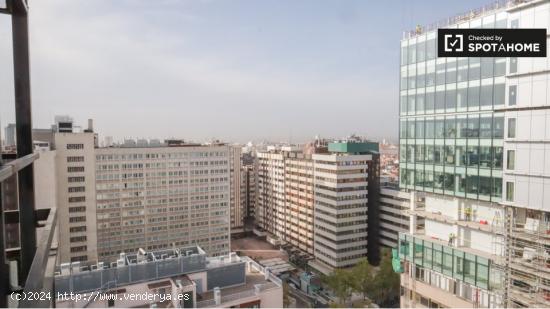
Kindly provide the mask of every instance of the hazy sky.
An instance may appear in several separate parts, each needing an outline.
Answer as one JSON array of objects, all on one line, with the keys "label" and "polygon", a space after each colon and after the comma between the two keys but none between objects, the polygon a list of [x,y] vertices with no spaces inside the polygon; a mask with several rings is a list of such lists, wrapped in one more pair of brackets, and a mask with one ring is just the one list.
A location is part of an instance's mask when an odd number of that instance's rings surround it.
[{"label": "hazy sky", "polygon": [[[397,136],[398,112],[399,43],[403,31],[413,29],[416,24],[427,24],[486,4],[488,0],[466,1],[439,1],[257,0],[204,0],[200,1],[154,0],[30,0],[30,20],[33,117],[35,127],[49,127],[56,114],[72,115],[78,124],[85,125],[86,119],[94,118],[96,131],[102,136],[159,138],[172,137],[199,140],[215,138],[241,142],[264,139],[276,141],[304,141],[316,135],[338,137],[354,133],[376,138]],[[2,128],[14,119],[11,26],[8,15],[0,15],[0,119]]]}]

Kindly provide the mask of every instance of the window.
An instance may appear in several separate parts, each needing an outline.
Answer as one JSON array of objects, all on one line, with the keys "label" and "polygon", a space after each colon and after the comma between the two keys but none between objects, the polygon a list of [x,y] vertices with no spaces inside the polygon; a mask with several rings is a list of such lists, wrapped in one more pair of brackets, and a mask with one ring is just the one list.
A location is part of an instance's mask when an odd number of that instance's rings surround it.
[{"label": "window", "polygon": [[514,183],[512,182],[506,182],[506,201],[514,202]]},{"label": "window", "polygon": [[446,107],[448,111],[454,111],[455,107],[456,109],[457,99],[457,95],[456,90],[453,89],[451,90],[448,89],[446,92],[446,96],[445,100],[446,104]]},{"label": "window", "polygon": [[417,114],[422,114],[424,113],[425,105],[424,98],[424,94],[417,94],[416,99],[416,108]]},{"label": "window", "polygon": [[408,53],[408,48],[406,47],[402,47],[401,50],[401,65],[407,65]]},{"label": "window", "polygon": [[508,150],[507,153],[507,169],[510,170],[514,170],[515,166],[515,150]]},{"label": "window", "polygon": [[494,85],[493,98],[493,105],[497,106],[498,105],[504,105],[505,103],[505,85],[503,84],[496,84]]},{"label": "window", "polygon": [[493,98],[493,85],[482,85],[481,88],[480,105],[483,106],[492,106]]},{"label": "window", "polygon": [[494,75],[496,77],[505,75],[506,69],[506,58],[495,58]]},{"label": "window", "polygon": [[69,207],[69,213],[81,212],[85,212],[86,211],[86,207],[84,206],[80,206],[76,207]]},{"label": "window", "polygon": [[431,139],[435,138],[434,124],[434,120],[432,119],[425,121],[425,138],[427,139]]},{"label": "window", "polygon": [[82,255],[84,256],[79,256],[71,257],[71,262],[85,261],[89,260],[88,259],[87,255]]},{"label": "window", "polygon": [[445,132],[444,121],[443,119],[439,119],[435,121],[435,137],[438,138],[444,138]]},{"label": "window", "polygon": [[427,92],[425,98],[425,109],[427,113],[432,113],[434,109],[435,105],[435,96],[434,92]]},{"label": "window", "polygon": [[444,110],[445,108],[445,91],[441,90],[436,92],[435,101],[435,106],[436,110]]},{"label": "window", "polygon": [[416,44],[411,44],[413,45],[409,45],[408,50],[408,64],[411,64],[416,63]]},{"label": "window", "polygon": [[504,118],[501,116],[495,116],[493,120],[493,138],[503,138],[504,136]]},{"label": "window", "polygon": [[424,138],[424,120],[417,120],[416,123],[416,138]]},{"label": "window", "polygon": [[468,79],[471,81],[480,79],[480,58],[471,57],[470,59],[469,57],[469,66]]},{"label": "window", "polygon": [[74,237],[70,237],[70,242],[83,242],[87,240],[87,237],[85,236],[76,236]]},{"label": "window", "polygon": [[414,95],[409,95],[408,100],[408,106],[407,111],[408,109],[409,114],[414,114],[415,110],[415,102],[416,96]]},{"label": "window", "polygon": [[448,61],[446,67],[446,82],[447,84],[451,83],[455,83],[457,78],[457,70],[456,72],[457,66],[457,62],[455,61]]},{"label": "window", "polygon": [[516,119],[514,118],[509,118],[508,121],[508,133],[507,137],[510,138],[515,138],[516,136]]},{"label": "window", "polygon": [[84,149],[84,145],[82,144],[67,144],[66,147],[67,150],[71,150]]},{"label": "window", "polygon": [[84,172],[84,167],[82,166],[71,166],[67,168],[67,170],[69,173],[78,172]]},{"label": "window", "polygon": [[477,138],[479,137],[479,115],[470,115],[468,118],[468,127],[467,136],[470,138],[474,137]]},{"label": "window", "polygon": [[475,109],[479,108],[479,99],[480,101],[479,91],[480,87],[476,86],[473,86],[468,88],[468,93],[467,91],[468,99],[468,107],[471,109]]},{"label": "window", "polygon": [[458,60],[458,64],[457,79],[458,82],[467,81],[468,67],[468,58],[465,58]]},{"label": "window", "polygon": [[493,77],[493,67],[494,59],[492,58],[487,58],[483,57],[485,58],[481,58],[481,78],[489,78]]},{"label": "window", "polygon": [[435,59],[436,57],[436,39],[429,39],[427,42],[427,47],[426,56],[427,60]]},{"label": "window", "polygon": [[402,114],[406,114],[407,112],[407,96],[405,95],[401,95],[400,104],[400,113]]},{"label": "window", "polygon": [[436,85],[444,85],[445,83],[445,63],[440,63],[436,65]]},{"label": "window", "polygon": [[80,196],[78,197],[69,197],[69,203],[82,202],[86,201],[84,196]]},{"label": "window", "polygon": [[457,91],[456,104],[458,108],[467,108],[467,88],[460,88],[462,89],[457,89]]},{"label": "window", "polygon": [[71,247],[70,250],[71,253],[78,252],[86,251],[87,249],[87,247],[85,246],[79,246],[77,247]]},{"label": "window", "polygon": [[516,57],[511,57],[510,60],[510,69],[509,69],[511,74],[513,73],[517,73],[517,63],[518,61]]},{"label": "window", "polygon": [[456,128],[455,121],[454,117],[447,117],[445,121],[445,130],[444,134],[445,138],[455,138],[456,134]]},{"label": "window", "polygon": [[426,42],[419,42],[417,45],[417,58],[418,62],[422,62],[426,60]]},{"label": "window", "polygon": [[81,232],[85,232],[86,230],[86,226],[80,226],[76,227],[70,227],[70,232],[72,233]]},{"label": "window", "polygon": [[84,186],[81,186],[77,187],[69,187],[68,190],[69,193],[81,192],[85,192],[85,188]]},{"label": "window", "polygon": [[68,182],[70,183],[79,182],[83,182],[85,181],[85,177],[83,176],[79,176],[81,177],[68,177]]},{"label": "window", "polygon": [[509,87],[509,96],[508,105],[510,106],[514,106],[518,103],[516,102],[517,94],[517,87],[516,85],[512,85],[510,86]]},{"label": "window", "polygon": [[485,116],[481,116],[483,117],[480,117],[480,135],[478,135],[482,138],[491,138],[492,136],[492,119],[489,115],[489,117]]},{"label": "window", "polygon": [[84,161],[84,157],[82,156],[70,156],[68,157],[67,158],[67,162],[82,162]]},{"label": "window", "polygon": [[84,222],[86,221],[86,217],[84,216],[80,216],[78,217],[70,217],[69,222],[71,223],[80,222]]}]

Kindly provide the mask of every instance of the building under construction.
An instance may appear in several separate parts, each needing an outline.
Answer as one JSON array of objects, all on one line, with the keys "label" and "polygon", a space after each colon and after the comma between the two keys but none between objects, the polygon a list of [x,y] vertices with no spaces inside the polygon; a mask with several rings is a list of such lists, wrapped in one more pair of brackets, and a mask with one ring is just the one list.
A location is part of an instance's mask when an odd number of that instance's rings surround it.
[{"label": "building under construction", "polygon": [[401,43],[400,100],[400,189],[410,191],[413,202],[405,213],[409,216],[410,230],[400,234],[398,247],[394,252],[394,269],[401,274],[401,305],[407,307],[550,307],[550,143],[550,95],[550,64],[546,58],[512,57],[452,58],[437,57],[437,28],[480,29],[501,28],[549,28],[550,0],[515,0],[496,2],[425,27],[419,26],[413,31],[405,33]]}]

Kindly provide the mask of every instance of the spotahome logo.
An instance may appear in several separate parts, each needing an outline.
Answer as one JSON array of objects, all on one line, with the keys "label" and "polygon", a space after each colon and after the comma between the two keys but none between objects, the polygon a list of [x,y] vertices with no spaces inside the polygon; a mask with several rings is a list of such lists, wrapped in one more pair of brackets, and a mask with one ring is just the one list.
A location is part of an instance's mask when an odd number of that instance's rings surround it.
[{"label": "spotahome logo", "polygon": [[546,57],[546,29],[438,29],[438,57]]}]

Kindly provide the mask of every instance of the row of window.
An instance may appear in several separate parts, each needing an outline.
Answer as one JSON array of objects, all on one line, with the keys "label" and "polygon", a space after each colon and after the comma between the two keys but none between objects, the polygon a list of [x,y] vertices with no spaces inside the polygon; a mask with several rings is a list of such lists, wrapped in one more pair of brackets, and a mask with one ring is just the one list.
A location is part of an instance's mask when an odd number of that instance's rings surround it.
[{"label": "row of window", "polygon": [[[491,84],[485,85],[477,85],[468,87],[458,88],[437,89],[430,91],[415,94],[401,95],[400,100],[400,115],[406,115],[444,113],[463,111],[489,110],[496,106],[505,104],[505,83]],[[515,105],[516,90],[516,86],[513,86],[508,89],[511,93],[512,102],[508,105]]]},{"label": "row of window", "polygon": [[502,179],[498,177],[472,175],[450,172],[442,172],[430,170],[421,170],[403,169],[400,174],[400,187],[416,189],[422,188],[423,191],[434,192],[440,191],[447,195],[465,196],[465,194],[479,196],[480,199],[489,200],[497,200],[501,198],[502,194]]},{"label": "row of window", "polygon": [[430,165],[431,164],[437,165],[470,167],[484,169],[502,169],[503,153],[503,148],[500,146],[487,146],[475,144],[464,145],[429,145],[420,144],[412,145],[407,145],[400,151],[400,161],[403,163],[417,163]]},{"label": "row of window", "polygon": [[457,62],[456,58],[447,58],[447,62],[437,61],[431,61],[413,68],[401,71],[400,89],[403,90],[420,88],[443,85],[449,85],[462,82],[483,80],[506,75],[506,58],[477,58],[471,57],[469,58],[460,58]]},{"label": "row of window", "polygon": [[[475,138],[489,138],[502,139],[504,136],[504,117],[499,115],[485,114],[472,114],[461,116],[447,116],[444,118],[427,118],[419,117],[400,120],[400,139],[424,139]],[[509,118],[509,132],[515,136],[515,118]]]}]

